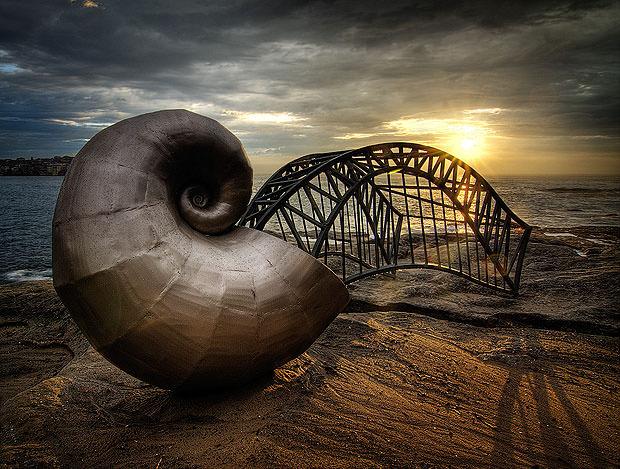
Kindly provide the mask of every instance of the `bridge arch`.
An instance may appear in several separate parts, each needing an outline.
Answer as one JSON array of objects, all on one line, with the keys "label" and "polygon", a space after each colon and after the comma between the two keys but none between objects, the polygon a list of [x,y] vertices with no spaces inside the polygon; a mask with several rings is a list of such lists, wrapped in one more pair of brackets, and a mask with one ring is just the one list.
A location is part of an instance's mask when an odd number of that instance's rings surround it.
[{"label": "bridge arch", "polygon": [[398,269],[427,268],[447,271],[495,289],[517,294],[523,259],[531,228],[512,211],[483,177],[463,161],[436,148],[413,143],[396,142],[368,146],[354,150],[308,155],[292,161],[275,172],[258,191],[252,200],[240,224],[263,230],[295,243],[302,249],[322,260],[348,283],[382,272],[392,272]]}]

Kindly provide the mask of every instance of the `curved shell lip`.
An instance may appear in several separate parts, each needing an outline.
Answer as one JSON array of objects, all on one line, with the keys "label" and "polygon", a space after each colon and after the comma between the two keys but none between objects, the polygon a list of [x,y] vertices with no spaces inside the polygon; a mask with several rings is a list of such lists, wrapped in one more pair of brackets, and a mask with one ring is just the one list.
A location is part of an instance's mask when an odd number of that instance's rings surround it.
[{"label": "curved shell lip", "polygon": [[[305,297],[297,297],[296,304],[306,318],[306,323],[298,323],[304,324],[308,334],[293,347],[289,347],[286,353],[281,352],[275,357],[265,358],[265,350],[256,352],[250,360],[250,365],[244,372],[220,381],[203,380],[194,376],[188,376],[185,380],[169,388],[184,394],[194,394],[200,392],[221,392],[259,379],[268,380],[274,370],[305,352],[346,307],[350,300],[350,294],[345,284],[329,267],[299,248],[267,233],[246,227],[233,228],[232,235],[244,237],[244,243],[267,256],[274,244],[284,248],[288,254],[303,260],[305,264],[312,267],[317,273],[316,281],[310,284],[303,277],[280,271],[277,257],[267,261],[280,275],[281,279],[293,289],[304,283],[309,287]],[[267,275],[264,269],[256,268],[258,276]],[[258,289],[255,296],[260,297]],[[285,263],[282,269],[286,269]]]},{"label": "curved shell lip", "polygon": [[[199,235],[192,243],[194,249],[173,281],[165,282],[166,294],[159,294],[156,306],[146,310],[128,324],[130,328],[115,338],[95,346],[108,360],[135,377],[167,389],[210,391],[235,387],[268,373],[306,350],[349,302],[349,292],[342,280],[325,265],[307,253],[276,237],[251,228],[237,227],[226,235],[212,237]],[[68,294],[73,296],[76,289],[104,299],[104,307],[108,306],[107,296],[131,277],[131,268],[120,280],[112,282],[94,277],[76,285],[68,285],[57,290],[64,302]],[[90,313],[100,315],[87,324],[79,311],[69,310],[89,338],[105,329],[106,312],[97,312],[101,305],[87,308]],[[169,365],[156,372],[157,366],[144,370],[148,363],[163,362],[183,347],[187,348],[184,359],[196,364],[184,370],[178,369],[170,376]],[[240,318],[257,318],[244,320],[247,334],[216,339],[209,327],[209,316],[220,319],[221,331],[234,330]],[[226,357],[227,350],[233,350],[245,341],[245,351],[239,356]],[[219,343],[217,359],[211,359],[211,343]],[[189,320],[177,315],[176,309],[192,315]],[[209,245],[212,254],[205,259],[201,254]],[[162,344],[170,344],[168,352],[159,355]],[[178,304],[177,299],[184,293],[190,300]],[[232,265],[222,255],[238,257]],[[202,327],[205,331],[199,340],[194,335]],[[155,251],[149,259],[156,260],[161,252]],[[134,290],[148,288],[134,283]]]}]

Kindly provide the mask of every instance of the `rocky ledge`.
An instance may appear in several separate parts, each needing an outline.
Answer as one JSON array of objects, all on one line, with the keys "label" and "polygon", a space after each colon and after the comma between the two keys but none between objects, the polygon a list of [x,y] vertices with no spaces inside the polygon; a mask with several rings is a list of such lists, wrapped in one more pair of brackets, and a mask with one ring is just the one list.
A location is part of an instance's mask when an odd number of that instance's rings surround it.
[{"label": "rocky ledge", "polygon": [[88,345],[55,294],[49,281],[0,286],[0,467],[202,467],[206,466],[263,467],[285,466],[304,467],[462,466],[483,467],[563,466],[594,467],[620,465],[617,449],[620,439],[620,373],[618,329],[618,229],[580,228],[568,231],[535,231],[528,255],[519,299],[498,295],[447,274],[422,270],[364,280],[353,287],[351,304],[304,355],[243,390],[199,396],[182,396],[147,385],[117,370]]}]

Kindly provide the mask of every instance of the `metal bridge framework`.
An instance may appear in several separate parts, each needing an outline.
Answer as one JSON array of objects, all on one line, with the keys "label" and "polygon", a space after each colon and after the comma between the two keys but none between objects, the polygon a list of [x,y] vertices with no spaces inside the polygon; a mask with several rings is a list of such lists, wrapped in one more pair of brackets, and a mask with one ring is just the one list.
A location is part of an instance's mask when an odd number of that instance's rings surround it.
[{"label": "metal bridge framework", "polygon": [[525,251],[532,228],[511,211],[485,179],[463,161],[438,149],[418,144],[397,142],[374,145],[352,150],[303,156],[283,166],[270,177],[254,196],[240,224],[266,231],[296,244],[303,250],[322,260],[348,283],[382,272],[393,272],[398,269],[429,268],[451,272],[497,290],[517,294]]}]

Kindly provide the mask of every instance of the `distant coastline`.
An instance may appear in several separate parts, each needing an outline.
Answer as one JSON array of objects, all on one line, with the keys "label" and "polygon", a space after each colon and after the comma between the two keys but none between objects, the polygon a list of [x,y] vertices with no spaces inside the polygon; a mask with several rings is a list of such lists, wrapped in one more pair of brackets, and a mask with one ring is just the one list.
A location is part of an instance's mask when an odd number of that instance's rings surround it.
[{"label": "distant coastline", "polygon": [[73,158],[72,156],[56,156],[51,158],[32,158],[0,159],[0,176],[64,176]]}]

